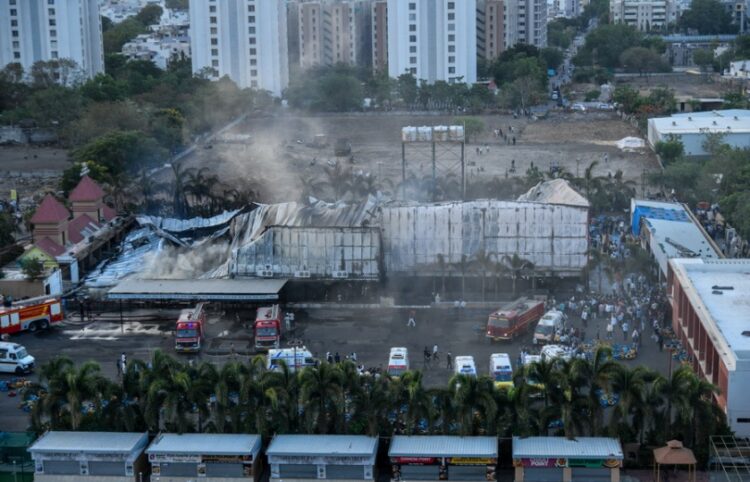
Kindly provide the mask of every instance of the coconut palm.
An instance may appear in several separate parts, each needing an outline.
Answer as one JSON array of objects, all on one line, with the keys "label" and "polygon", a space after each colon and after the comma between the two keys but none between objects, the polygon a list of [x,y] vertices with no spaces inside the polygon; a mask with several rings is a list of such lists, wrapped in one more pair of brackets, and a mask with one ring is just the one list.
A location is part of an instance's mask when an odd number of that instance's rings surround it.
[{"label": "coconut palm", "polygon": [[495,389],[493,380],[486,376],[476,377],[458,374],[449,381],[448,389],[453,395],[453,404],[461,435],[475,435],[481,428],[482,432],[487,433],[495,430],[495,418],[497,411],[497,406],[494,394]]},{"label": "coconut palm", "polygon": [[482,301],[486,300],[485,292],[486,278],[487,272],[492,270],[495,263],[494,262],[495,256],[487,253],[484,248],[482,248],[476,252],[473,258],[473,264],[475,269],[480,272],[481,276],[482,286],[481,290],[482,292]]},{"label": "coconut palm", "polygon": [[308,433],[327,434],[336,424],[336,419],[340,416],[343,405],[343,376],[341,372],[336,366],[324,362],[316,367],[307,367],[300,373],[301,394],[301,401],[304,408],[305,423]]},{"label": "coconut palm", "polygon": [[571,371],[574,375],[575,379],[583,385],[588,387],[587,393],[588,397],[588,407],[590,411],[590,415],[587,419],[590,425],[590,431],[592,435],[600,434],[603,426],[604,410],[600,403],[598,391],[606,393],[611,393],[611,376],[617,369],[619,365],[612,357],[612,349],[605,345],[600,345],[595,350],[590,360],[576,359],[571,365]]},{"label": "coconut palm", "polygon": [[637,412],[642,411],[645,401],[644,396],[648,383],[656,378],[656,373],[647,368],[642,366],[630,369],[621,365],[611,374],[611,389],[620,396],[619,401],[613,411],[610,423],[611,434],[619,434],[621,439],[626,440],[633,438],[627,434],[632,430],[636,435],[640,428],[634,422],[642,421],[642,417],[637,420],[630,418]]},{"label": "coconut palm", "polygon": [[388,397],[388,379],[384,377],[377,378],[373,377],[367,377],[363,382],[361,389],[356,392],[353,397],[351,403],[351,407],[353,415],[353,423],[360,422],[364,424],[364,432],[366,435],[373,436],[383,435],[391,433],[387,419]]},{"label": "coconut palm", "polygon": [[429,427],[433,419],[432,400],[430,395],[423,385],[423,378],[421,370],[408,373],[410,374],[406,377],[407,409],[405,416],[406,420],[406,433],[411,434],[416,433],[421,421],[426,421]]}]

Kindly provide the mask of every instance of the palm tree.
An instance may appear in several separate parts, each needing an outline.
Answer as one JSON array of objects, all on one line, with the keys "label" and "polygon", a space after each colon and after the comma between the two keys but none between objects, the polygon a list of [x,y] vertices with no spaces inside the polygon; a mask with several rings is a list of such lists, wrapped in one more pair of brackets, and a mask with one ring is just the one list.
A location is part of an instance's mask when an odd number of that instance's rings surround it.
[{"label": "palm tree", "polygon": [[606,182],[607,178],[602,176],[595,176],[594,172],[600,161],[593,161],[585,168],[583,177],[577,177],[572,180],[575,186],[583,190],[586,198],[590,200],[594,197],[595,194],[600,192],[604,183]]},{"label": "palm tree", "polygon": [[631,421],[634,433],[638,434],[640,427],[634,425],[638,420],[630,419],[633,415],[642,410],[645,402],[644,397],[649,381],[655,379],[655,373],[642,365],[631,370],[621,365],[611,374],[611,386],[613,391],[619,395],[619,401],[612,413],[610,428],[613,435],[618,434],[622,440],[626,440],[632,438],[626,434],[631,428]]},{"label": "palm tree", "polygon": [[613,373],[617,370],[619,365],[612,357],[612,350],[609,346],[603,345],[599,345],[595,350],[591,359],[587,360],[576,359],[571,366],[571,371],[582,385],[588,385],[588,404],[591,415],[588,420],[590,427],[590,431],[593,436],[600,436],[603,425],[604,411],[600,403],[598,392],[600,390],[605,393],[611,392],[610,380]]},{"label": "palm tree", "polygon": [[388,397],[388,378],[384,377],[377,378],[373,377],[367,377],[363,382],[361,389],[356,392],[353,397],[351,403],[351,407],[353,414],[352,418],[354,422],[361,420],[364,424],[365,434],[371,436],[376,436],[392,433],[387,428],[388,424],[387,419]]},{"label": "palm tree", "polygon": [[486,300],[485,292],[486,280],[486,276],[487,272],[493,268],[494,260],[494,255],[488,255],[484,248],[482,248],[475,253],[473,261],[476,269],[481,273],[482,285],[482,301]]},{"label": "palm tree", "polygon": [[486,376],[476,377],[459,374],[451,378],[449,382],[449,390],[453,395],[455,411],[459,424],[459,434],[464,435],[476,435],[479,428],[484,434],[495,430],[495,419],[497,411],[497,406],[494,394],[495,389],[493,380]]},{"label": "palm tree", "polygon": [[406,432],[413,435],[421,421],[426,421],[430,426],[433,419],[432,401],[428,391],[423,387],[423,379],[421,371],[410,372],[406,379],[407,404],[406,419]]},{"label": "palm tree", "polygon": [[527,274],[534,269],[534,264],[530,261],[520,257],[515,253],[511,256],[505,255],[501,258],[501,262],[510,274],[511,275],[513,296],[516,296],[516,284],[517,280]]},{"label": "palm tree", "polygon": [[326,434],[333,427],[343,405],[343,392],[342,388],[343,376],[341,372],[336,366],[323,362],[317,367],[307,367],[300,373],[301,397],[308,433]]},{"label": "palm tree", "polygon": [[85,404],[91,403],[98,414],[101,410],[102,394],[102,386],[106,384],[106,379],[101,375],[99,364],[93,361],[87,362],[76,368],[68,358],[60,358],[42,372],[47,385],[42,387],[47,393],[40,398],[37,408],[40,412],[36,414],[37,421],[48,420],[52,429],[68,428],[72,430],[78,430],[83,420],[83,408]]}]

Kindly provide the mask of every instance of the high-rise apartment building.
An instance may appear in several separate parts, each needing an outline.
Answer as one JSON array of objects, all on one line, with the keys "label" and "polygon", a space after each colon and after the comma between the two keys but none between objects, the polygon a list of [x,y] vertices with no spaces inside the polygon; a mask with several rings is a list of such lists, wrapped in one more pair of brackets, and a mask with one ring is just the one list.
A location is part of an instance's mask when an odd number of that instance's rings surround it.
[{"label": "high-rise apartment building", "polygon": [[333,65],[339,63],[369,65],[371,48],[371,2],[367,0],[322,0],[320,1],[303,1],[288,4],[290,9],[296,9],[296,27],[298,31],[299,64],[303,69],[319,65]]},{"label": "high-rise apartment building", "polygon": [[504,24],[504,11],[503,0],[477,0],[477,18],[476,23],[477,53],[480,58],[484,58],[490,60],[497,58],[504,49],[505,45]]},{"label": "high-rise apartment building", "polygon": [[387,0],[376,0],[372,2],[372,9],[371,18],[372,24],[371,31],[372,37],[371,41],[372,55],[372,67],[376,70],[382,70],[387,66],[388,60],[388,35],[387,12]]},{"label": "high-rise apartment building", "polygon": [[390,77],[397,77],[405,73],[411,73],[418,79],[433,83],[439,80],[450,82],[474,83],[476,79],[476,0],[387,0],[388,42],[388,67]]},{"label": "high-rise apartment building", "polygon": [[190,31],[193,71],[206,73],[214,80],[226,75],[242,88],[256,88],[270,91],[274,96],[279,96],[288,83],[287,14],[286,3],[282,0],[190,0]]},{"label": "high-rise apartment building", "polygon": [[520,43],[531,45],[542,48],[547,46],[547,16],[548,6],[546,0],[504,0],[504,6],[505,28],[505,46],[508,48]]},{"label": "high-rise apartment building", "polygon": [[610,21],[613,23],[623,23],[632,26],[641,31],[659,30],[666,25],[677,20],[677,3],[671,0],[611,0],[610,5]]},{"label": "high-rise apartment building", "polygon": [[0,68],[10,63],[20,63],[28,74],[34,62],[69,59],[75,62],[82,76],[90,78],[104,71],[103,46],[98,0],[0,0]]}]

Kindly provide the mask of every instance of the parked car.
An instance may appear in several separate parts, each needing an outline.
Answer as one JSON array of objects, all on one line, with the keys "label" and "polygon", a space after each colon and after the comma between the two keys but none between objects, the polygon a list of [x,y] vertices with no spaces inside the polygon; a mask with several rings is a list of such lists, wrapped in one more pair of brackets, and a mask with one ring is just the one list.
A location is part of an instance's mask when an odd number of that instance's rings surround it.
[{"label": "parked car", "polygon": [[574,103],[571,107],[571,110],[580,112],[584,112],[586,111],[586,107],[582,104],[578,103]]},{"label": "parked car", "polygon": [[614,106],[612,104],[604,103],[600,103],[597,105],[597,109],[602,110],[608,110],[606,111],[614,110]]}]

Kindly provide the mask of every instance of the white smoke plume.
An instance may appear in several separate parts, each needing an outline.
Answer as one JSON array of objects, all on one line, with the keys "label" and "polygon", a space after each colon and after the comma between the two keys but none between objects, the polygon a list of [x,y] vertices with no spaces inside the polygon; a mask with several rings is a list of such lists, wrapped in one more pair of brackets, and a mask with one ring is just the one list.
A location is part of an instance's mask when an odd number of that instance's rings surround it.
[{"label": "white smoke plume", "polygon": [[203,244],[193,248],[167,247],[157,252],[147,255],[140,277],[144,279],[196,279],[220,265],[226,260],[229,252],[229,244],[225,242],[214,242]]}]

